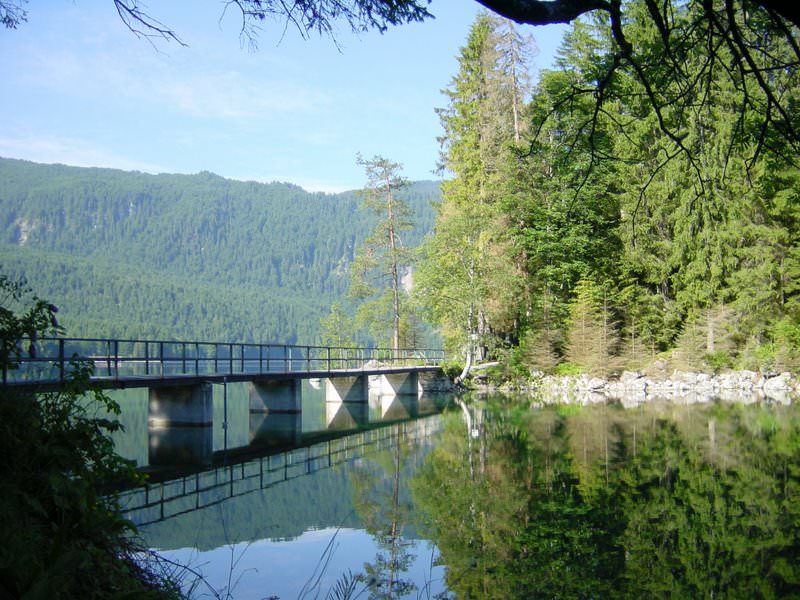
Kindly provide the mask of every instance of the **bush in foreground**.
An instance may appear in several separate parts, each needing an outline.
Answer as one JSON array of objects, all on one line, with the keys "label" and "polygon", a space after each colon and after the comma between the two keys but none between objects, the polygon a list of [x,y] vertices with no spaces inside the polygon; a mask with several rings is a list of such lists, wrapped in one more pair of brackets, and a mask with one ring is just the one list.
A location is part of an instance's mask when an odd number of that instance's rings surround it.
[{"label": "bush in foreground", "polygon": [[[120,427],[119,422],[106,416],[118,414],[120,408],[102,392],[88,389],[90,368],[76,360],[69,365],[66,387],[58,392],[40,394],[22,393],[7,386],[0,386],[0,522],[3,532],[0,547],[0,598],[180,598],[178,584],[141,566],[136,559],[138,549],[133,541],[134,526],[121,516],[113,499],[102,494],[107,485],[137,476],[132,464],[115,454],[109,434]],[[34,353],[37,337],[60,332],[52,306],[32,296],[23,286],[0,275],[0,366],[9,370],[17,368],[23,353]]]}]

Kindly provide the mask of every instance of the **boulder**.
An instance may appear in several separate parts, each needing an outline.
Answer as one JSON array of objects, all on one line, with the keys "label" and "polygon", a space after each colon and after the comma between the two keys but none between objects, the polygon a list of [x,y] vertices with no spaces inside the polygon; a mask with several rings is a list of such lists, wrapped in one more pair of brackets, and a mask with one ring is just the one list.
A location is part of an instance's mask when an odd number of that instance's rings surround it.
[{"label": "boulder", "polygon": [[587,383],[587,389],[591,391],[599,391],[605,389],[608,383],[605,379],[603,379],[596,377],[592,377]]},{"label": "boulder", "polygon": [[765,381],[763,385],[763,390],[766,395],[771,397],[780,393],[786,394],[785,393],[792,390],[791,379],[791,375],[788,373],[781,373],[781,374],[770,378]]},{"label": "boulder", "polygon": [[628,383],[632,381],[638,380],[642,378],[642,374],[637,371],[624,371],[620,377],[620,381],[624,383]]}]

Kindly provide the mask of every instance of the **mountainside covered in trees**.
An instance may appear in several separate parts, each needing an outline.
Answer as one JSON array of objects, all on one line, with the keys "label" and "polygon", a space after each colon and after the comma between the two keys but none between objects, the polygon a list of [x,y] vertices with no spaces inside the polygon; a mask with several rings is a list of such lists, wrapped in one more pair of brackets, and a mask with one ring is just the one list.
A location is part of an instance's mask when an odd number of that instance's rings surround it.
[{"label": "mountainside covered in trees", "polygon": [[[164,338],[292,343],[314,343],[318,336],[320,318],[328,314],[331,304],[345,295],[350,279],[350,264],[356,250],[368,234],[374,217],[359,208],[362,200],[354,193],[332,194],[309,193],[292,184],[231,181],[207,172],[194,175],[154,175],[105,169],[89,169],[0,159],[0,263],[5,274],[25,277],[33,291],[60,307],[59,318],[70,336],[160,337]],[[414,211],[415,228],[408,232],[404,244],[415,246],[433,223],[432,201],[440,196],[437,182],[418,182],[403,192]]]}]

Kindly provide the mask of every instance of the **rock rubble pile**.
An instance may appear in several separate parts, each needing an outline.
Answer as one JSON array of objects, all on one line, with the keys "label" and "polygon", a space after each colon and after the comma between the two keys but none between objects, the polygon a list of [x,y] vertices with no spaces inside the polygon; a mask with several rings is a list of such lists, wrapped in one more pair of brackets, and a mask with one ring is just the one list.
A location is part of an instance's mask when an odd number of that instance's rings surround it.
[{"label": "rock rubble pile", "polygon": [[766,400],[789,404],[800,393],[800,383],[790,373],[766,374],[750,371],[737,371],[713,375],[705,373],[685,372],[676,371],[668,378],[650,378],[638,372],[625,371],[617,380],[586,376],[539,376],[530,388],[540,393],[545,403],[570,402],[584,404],[617,400],[627,406],[658,400],[669,400],[690,403],[710,402],[718,399],[726,401],[755,402]]}]

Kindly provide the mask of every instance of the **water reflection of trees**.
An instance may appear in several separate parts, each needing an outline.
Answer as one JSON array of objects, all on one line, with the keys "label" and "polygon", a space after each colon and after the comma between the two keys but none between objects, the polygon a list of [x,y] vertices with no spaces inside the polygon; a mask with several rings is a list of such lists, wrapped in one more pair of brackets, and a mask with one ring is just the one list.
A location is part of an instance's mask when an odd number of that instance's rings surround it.
[{"label": "water reflection of trees", "polygon": [[654,405],[631,411],[609,406],[551,408],[534,411],[494,402],[471,408],[474,420],[483,412],[479,439],[471,439],[461,412],[449,415],[441,443],[428,457],[411,484],[426,534],[437,544],[447,571],[448,588],[460,598],[612,597],[774,597],[795,593],[800,583],[800,412],[797,408],[726,405],[691,407]]},{"label": "water reflection of trees", "polygon": [[407,486],[408,479],[419,458],[417,442],[398,439],[390,448],[361,461],[351,475],[354,507],[368,533],[374,537],[378,550],[373,561],[365,564],[361,580],[369,592],[370,598],[385,599],[407,596],[417,589],[415,582],[406,575],[415,557],[413,551],[415,546],[407,534],[414,521],[413,505]]}]

